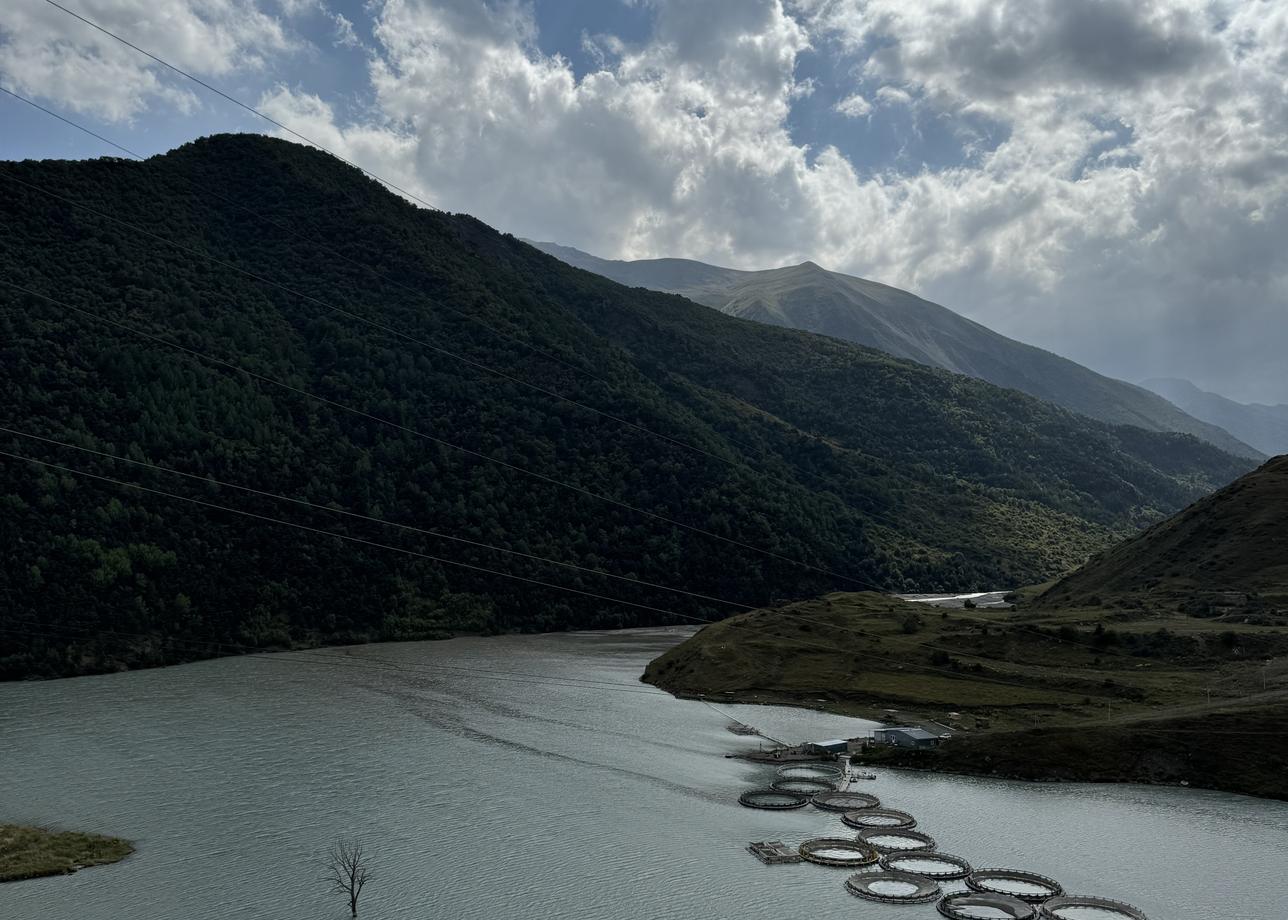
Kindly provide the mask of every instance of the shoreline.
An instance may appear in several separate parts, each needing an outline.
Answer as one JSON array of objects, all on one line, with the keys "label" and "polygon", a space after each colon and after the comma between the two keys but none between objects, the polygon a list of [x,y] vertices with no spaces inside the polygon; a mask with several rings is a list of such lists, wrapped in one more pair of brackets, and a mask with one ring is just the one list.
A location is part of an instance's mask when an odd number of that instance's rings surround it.
[{"label": "shoreline", "polygon": [[[1222,756],[1224,749],[1215,748],[1201,737],[1204,731],[1222,732],[1211,724],[1216,715],[1159,721],[1165,728],[1139,728],[1152,723],[1127,721],[1099,726],[1071,725],[1012,731],[960,734],[934,751],[883,747],[852,755],[851,762],[868,767],[891,767],[919,772],[1040,783],[1074,783],[1157,786],[1237,794],[1272,801],[1288,801],[1288,783],[1275,774],[1282,773],[1281,763],[1288,763],[1288,733],[1276,740],[1280,752],[1269,756],[1262,769]],[[770,693],[705,695],[688,691],[678,692],[657,684],[676,698],[741,705],[773,705],[827,712],[848,718],[873,719],[823,702]],[[1227,713],[1238,720],[1288,717],[1287,703],[1281,712]],[[1199,743],[1187,747],[1189,737],[1199,737]],[[1224,777],[1227,781],[1212,781],[1212,777]]]}]

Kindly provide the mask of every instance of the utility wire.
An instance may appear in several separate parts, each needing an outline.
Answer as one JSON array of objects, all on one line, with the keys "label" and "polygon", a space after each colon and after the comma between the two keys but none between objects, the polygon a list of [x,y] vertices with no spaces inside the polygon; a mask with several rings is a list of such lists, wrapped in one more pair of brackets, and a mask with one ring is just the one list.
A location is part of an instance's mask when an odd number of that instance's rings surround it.
[{"label": "utility wire", "polygon": [[744,610],[756,609],[750,605],[641,579],[613,573],[444,533],[439,531],[375,517],[329,505],[320,505],[307,500],[225,481],[210,476],[191,473],[74,444],[0,425],[1,432],[91,454],[99,457],[197,481],[294,504],[314,510],[391,527],[404,531],[450,541],[598,576],[627,582],[635,585],[667,591],[703,600],[732,606]]},{"label": "utility wire", "polygon": [[[436,307],[442,307],[483,328],[498,336],[528,349],[544,358],[605,385],[615,387],[610,381],[580,365],[565,360],[518,336],[492,325],[477,315],[442,301],[430,301],[424,292],[381,271],[371,264],[360,261],[318,240],[304,235],[290,226],[208,187],[200,187],[185,176],[180,176],[192,187],[269,224],[284,233],[316,247],[340,260],[374,274],[382,281],[416,295]],[[146,157],[25,96],[0,86],[1,92],[128,155],[139,162],[146,162]]]},{"label": "utility wire", "polygon": [[298,132],[255,108],[157,56],[85,17],[51,0],[45,0],[51,5],[103,34],[108,36],[170,70],[186,78],[310,145],[353,167],[374,180],[431,209],[438,210],[428,202],[413,193],[402,188],[330,150],[316,141]]},{"label": "utility wire", "polygon": [[[59,4],[53,0],[45,0],[51,5],[167,68],[296,137],[360,171],[374,180],[398,192],[419,202],[432,210],[437,210],[433,205],[374,173],[350,161],[317,142],[297,132],[238,99],[134,44],[96,23]],[[16,93],[0,88],[9,95],[45,112],[53,117],[94,137],[140,160],[145,159],[136,153]],[[1097,648],[1090,643],[1048,636],[1051,641],[1089,648],[1101,653],[1116,654],[1122,653]],[[536,349],[540,354],[602,382],[609,382],[583,369],[568,364],[557,357]],[[838,576],[857,584],[863,584],[882,593],[887,589],[870,582],[864,582],[845,576]],[[674,442],[703,452],[710,456],[727,463],[735,463],[729,459],[678,441]],[[899,525],[865,510],[864,515],[879,521],[884,521],[897,529]],[[509,337],[523,344],[529,344],[496,329],[491,329],[498,334]],[[384,279],[392,283],[414,290],[391,279]],[[353,261],[342,255],[335,253],[348,261]],[[837,577],[835,573],[827,572],[827,574]],[[670,440],[669,436],[660,435]]]},{"label": "utility wire", "polygon": [[[337,507],[316,504],[306,500],[228,482],[206,475],[195,474],[86,447],[0,425],[0,432],[167,474],[179,476],[207,485],[212,484],[325,512],[395,528],[400,530],[443,539],[614,579],[735,607],[745,611],[757,609],[753,606],[661,584],[605,572],[528,553],[524,553],[487,543],[453,536],[441,532],[377,518]],[[883,639],[882,634],[779,609],[775,613],[776,617],[868,638]],[[908,645],[998,665],[998,659],[929,643],[909,640]],[[1082,675],[1071,675],[1062,670],[1055,672],[1068,679],[1082,679]]]},{"label": "utility wire", "polygon": [[[6,451],[0,450],[1,456],[131,489],[245,517],[372,547],[401,553],[441,563],[596,599],[710,625],[723,623],[727,628],[750,632],[764,638],[758,629],[728,621],[714,620],[517,575],[378,542],[198,499]],[[857,650],[846,650],[851,654],[919,671],[941,673],[957,680],[965,679],[1032,691],[1036,687],[1015,681],[975,674],[966,677],[952,670]],[[835,646],[802,639],[793,639],[796,644],[820,649],[834,654],[838,651]]]},{"label": "utility wire", "polygon": [[651,518],[728,544],[835,578],[866,586],[864,582],[794,558],[748,544],[631,504],[591,490],[454,443],[393,420],[376,415],[246,368],[238,364],[152,334],[119,321],[84,309],[0,277],[0,283],[41,300],[130,333],[136,336],[244,375],[255,380],[273,385],[331,407],[395,429],[475,458]]}]

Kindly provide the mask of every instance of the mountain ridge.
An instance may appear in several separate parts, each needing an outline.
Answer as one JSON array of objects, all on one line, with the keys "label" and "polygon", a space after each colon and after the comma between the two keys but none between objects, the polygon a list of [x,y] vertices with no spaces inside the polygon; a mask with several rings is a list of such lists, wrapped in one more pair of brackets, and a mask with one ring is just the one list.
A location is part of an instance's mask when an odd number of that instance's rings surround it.
[{"label": "mountain ridge", "polygon": [[570,264],[626,284],[675,293],[728,314],[765,323],[803,329],[884,350],[893,355],[970,376],[1025,393],[1111,424],[1128,424],[1155,431],[1177,431],[1192,434],[1240,456],[1262,461],[1266,455],[1213,423],[1196,418],[1146,388],[1102,375],[1049,351],[1010,339],[949,309],[888,285],[827,270],[812,262],[758,271],[729,269],[685,259],[605,260],[574,248],[547,242],[527,241]]},{"label": "mountain ridge", "polygon": [[[0,267],[5,278],[43,296],[0,285],[0,412],[9,427],[100,453],[99,457],[7,434],[9,452],[320,530],[313,534],[6,458],[0,465],[0,595],[10,598],[9,621],[40,630],[0,633],[0,677],[55,676],[157,664],[242,650],[516,630],[616,627],[723,617],[734,606],[819,594],[851,579],[893,590],[954,588],[1056,576],[1131,528],[1153,521],[1245,471],[1247,463],[1194,438],[1100,424],[1014,392],[829,338],[728,317],[676,296],[632,289],[575,269],[469,217],[416,208],[325,153],[261,136],[218,135],[147,160],[29,161],[0,167],[9,193],[0,202]],[[615,596],[597,570],[681,589],[682,595],[636,583],[629,608],[592,595]],[[304,500],[308,507],[225,490],[216,479]],[[395,551],[325,537],[325,532],[395,545]],[[191,478],[125,465],[106,454],[174,470]]]},{"label": "mountain ridge", "polygon": [[1195,417],[1221,427],[1245,442],[1271,456],[1288,453],[1288,404],[1241,403],[1216,393],[1203,390],[1190,381],[1179,378],[1153,378],[1141,382],[1141,386],[1159,394]]}]

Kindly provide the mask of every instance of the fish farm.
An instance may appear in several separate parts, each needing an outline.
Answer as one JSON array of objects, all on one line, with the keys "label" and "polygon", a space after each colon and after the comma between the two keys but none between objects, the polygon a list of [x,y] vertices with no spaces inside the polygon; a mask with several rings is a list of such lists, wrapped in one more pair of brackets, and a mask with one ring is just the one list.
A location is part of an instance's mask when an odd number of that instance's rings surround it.
[{"label": "fish farm", "polygon": [[[850,788],[860,780],[875,780],[873,773],[855,773],[833,762],[800,761],[778,767],[770,786],[740,793],[738,802],[745,807],[772,811],[801,809],[810,804],[840,821],[833,830],[794,845],[778,840],[753,842],[745,849],[766,865],[813,865],[856,870],[844,880],[844,889],[857,898],[889,905],[935,903],[939,915],[952,920],[1085,920],[1093,915],[1100,920],[1149,920],[1141,910],[1125,902],[1096,895],[1067,895],[1059,882],[1037,872],[1011,868],[976,868],[964,857],[938,852],[935,838],[919,828],[918,820],[911,812],[883,805],[877,796]],[[850,836],[836,833],[847,829],[857,832]]]}]

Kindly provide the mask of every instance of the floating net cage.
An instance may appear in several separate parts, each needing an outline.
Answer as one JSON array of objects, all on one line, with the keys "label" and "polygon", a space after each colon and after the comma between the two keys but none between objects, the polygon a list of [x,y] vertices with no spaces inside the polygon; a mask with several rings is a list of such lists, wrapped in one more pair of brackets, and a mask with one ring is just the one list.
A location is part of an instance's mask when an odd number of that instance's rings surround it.
[{"label": "floating net cage", "polygon": [[772,788],[745,792],[739,796],[739,803],[745,807],[772,810],[786,810],[804,807],[810,799],[808,795],[776,790]]},{"label": "floating net cage", "polygon": [[895,809],[883,808],[866,808],[843,813],[842,818],[844,823],[857,829],[874,828],[912,828],[916,826],[916,819],[910,814]]},{"label": "floating net cage", "polygon": [[819,778],[780,778],[772,783],[770,788],[774,790],[812,796],[819,793],[833,791],[837,788],[835,783]]},{"label": "floating net cage", "polygon": [[924,903],[937,900],[940,896],[940,886],[936,881],[923,876],[905,872],[888,870],[884,871],[854,874],[844,884],[851,894],[870,900],[887,903]]},{"label": "floating net cage", "polygon": [[822,865],[837,867],[856,868],[875,864],[879,857],[875,849],[851,839],[825,837],[808,840],[801,844],[798,851],[802,859]]},{"label": "floating net cage", "polygon": [[849,791],[831,791],[816,794],[812,798],[812,803],[819,808],[830,811],[843,812],[880,807],[880,800],[875,796],[864,793]]},{"label": "floating net cage", "polygon": [[866,828],[858,833],[858,839],[883,854],[905,851],[932,850],[937,846],[934,838],[922,832],[910,829],[878,827],[880,828]]},{"label": "floating net cage", "polygon": [[834,764],[821,762],[817,763],[810,762],[785,765],[778,768],[777,776],[784,780],[795,780],[799,779],[822,780],[832,782],[837,782],[845,775],[842,768]]},{"label": "floating net cage", "polygon": [[937,904],[938,913],[952,920],[1036,920],[1038,915],[1036,907],[1012,896],[969,891],[946,895]]},{"label": "floating net cage", "polygon": [[972,890],[978,892],[1009,895],[1034,904],[1038,904],[1063,894],[1063,887],[1054,880],[1036,873],[1018,870],[987,868],[973,870],[966,878],[966,884]]},{"label": "floating net cage", "polygon": [[1046,901],[1041,907],[1039,916],[1044,920],[1147,920],[1144,913],[1134,906],[1112,899],[1093,896],[1057,896]]},{"label": "floating net cage", "polygon": [[948,854],[926,851],[900,851],[884,855],[879,862],[883,869],[915,874],[939,881],[965,879],[971,873],[971,865],[964,858]]}]

